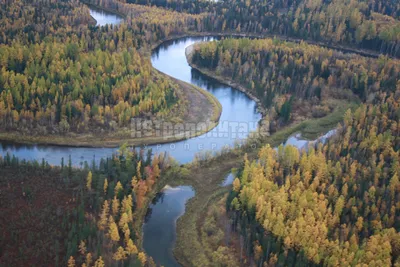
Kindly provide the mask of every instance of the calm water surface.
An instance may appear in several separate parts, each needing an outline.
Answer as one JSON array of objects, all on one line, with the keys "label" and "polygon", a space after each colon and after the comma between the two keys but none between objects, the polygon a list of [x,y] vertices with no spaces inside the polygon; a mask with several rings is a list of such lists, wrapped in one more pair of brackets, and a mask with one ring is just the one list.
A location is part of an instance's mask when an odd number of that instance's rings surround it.
[{"label": "calm water surface", "polygon": [[[192,161],[196,153],[207,150],[219,151],[223,146],[233,146],[236,141],[245,139],[249,132],[256,129],[261,116],[256,109],[256,103],[244,94],[203,75],[190,67],[186,61],[185,52],[186,47],[196,42],[209,40],[213,38],[185,38],[165,43],[153,51],[151,60],[154,67],[159,70],[178,79],[194,84],[210,92],[218,99],[222,106],[222,112],[220,120],[220,125],[210,132],[198,137],[183,141],[160,145],[148,146],[156,153],[161,153],[165,151],[181,163],[186,163]],[[154,200],[148,211],[143,229],[143,246],[147,254],[153,257],[157,263],[166,266],[179,266],[172,254],[176,235],[176,220],[184,213],[186,201],[195,195],[193,188],[186,186],[166,187]],[[80,166],[83,162],[95,160],[97,163],[101,159],[112,155],[118,148],[83,148],[42,145],[23,145],[12,143],[0,142],[0,155],[4,156],[8,153],[21,159],[32,160],[40,160],[44,159],[53,165],[59,165],[63,157],[66,161],[70,156],[74,166]],[[114,15],[107,15],[104,11],[91,10],[91,14],[97,21],[99,25],[119,23],[119,19]],[[246,127],[238,128],[239,124]]]},{"label": "calm water surface", "polygon": [[195,195],[195,193],[191,187],[187,186],[172,187],[166,186],[156,197],[148,210],[143,228],[144,235],[143,246],[147,254],[153,257],[156,262],[161,264],[166,267],[171,266],[180,266],[173,256],[172,251],[175,243],[176,235],[176,221],[184,213],[186,201]]}]

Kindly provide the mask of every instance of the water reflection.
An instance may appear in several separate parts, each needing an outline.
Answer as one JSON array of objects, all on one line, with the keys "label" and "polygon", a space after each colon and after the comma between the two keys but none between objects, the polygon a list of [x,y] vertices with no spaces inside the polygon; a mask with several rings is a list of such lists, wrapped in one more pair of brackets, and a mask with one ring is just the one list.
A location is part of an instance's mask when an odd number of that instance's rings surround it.
[{"label": "water reflection", "polygon": [[232,172],[228,174],[225,178],[221,185],[222,186],[224,187],[232,184],[235,178],[234,174]]},{"label": "water reflection", "polygon": [[165,267],[180,266],[173,256],[172,250],[174,246],[176,238],[176,222],[179,217],[184,214],[186,201],[193,197],[195,193],[191,187],[187,186],[170,187],[166,186],[159,195],[157,195],[150,206],[146,216],[146,220],[143,226],[143,232],[144,236],[143,241],[143,247],[148,255],[152,256],[156,263]]}]

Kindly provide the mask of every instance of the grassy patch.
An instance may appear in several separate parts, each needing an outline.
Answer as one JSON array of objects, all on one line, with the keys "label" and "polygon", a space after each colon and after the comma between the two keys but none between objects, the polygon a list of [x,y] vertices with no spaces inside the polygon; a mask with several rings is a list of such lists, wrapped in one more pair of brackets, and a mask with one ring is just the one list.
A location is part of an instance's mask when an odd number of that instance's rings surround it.
[{"label": "grassy patch", "polygon": [[309,139],[315,139],[322,134],[323,134],[336,127],[338,123],[340,123],[343,119],[344,113],[349,109],[355,110],[358,105],[354,102],[350,102],[343,100],[335,100],[336,106],[333,112],[324,117],[317,119],[313,119],[302,122],[302,126],[301,133],[304,138]]}]

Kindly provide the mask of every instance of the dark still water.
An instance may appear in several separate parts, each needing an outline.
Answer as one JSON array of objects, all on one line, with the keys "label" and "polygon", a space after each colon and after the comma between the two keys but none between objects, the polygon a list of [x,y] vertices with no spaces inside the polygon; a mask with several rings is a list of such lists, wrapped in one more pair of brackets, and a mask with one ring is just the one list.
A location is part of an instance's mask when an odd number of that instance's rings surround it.
[{"label": "dark still water", "polygon": [[153,201],[153,203],[148,210],[143,228],[144,236],[143,246],[147,255],[152,256],[156,263],[162,264],[164,267],[179,266],[172,253],[176,237],[176,220],[184,213],[187,200],[194,196],[195,193],[191,187],[187,186],[172,187],[166,186]]}]

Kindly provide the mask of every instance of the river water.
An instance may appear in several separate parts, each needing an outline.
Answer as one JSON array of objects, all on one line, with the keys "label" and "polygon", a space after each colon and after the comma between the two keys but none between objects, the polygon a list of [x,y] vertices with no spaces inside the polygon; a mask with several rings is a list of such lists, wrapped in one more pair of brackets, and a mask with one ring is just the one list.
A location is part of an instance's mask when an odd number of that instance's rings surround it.
[{"label": "river water", "polygon": [[123,18],[121,16],[107,12],[101,9],[98,9],[94,7],[90,7],[90,14],[96,21],[96,25],[99,26],[104,26],[107,24],[112,25],[116,25],[122,22]]},{"label": "river water", "polygon": [[[172,151],[169,144],[163,146],[170,149],[169,153],[181,162],[191,162],[195,154],[205,150],[219,151],[224,146],[233,146],[236,140],[242,140],[247,137],[249,132],[256,129],[261,116],[257,111],[255,102],[249,98],[245,94],[206,76],[193,69],[188,65],[185,54],[185,48],[196,42],[207,41],[214,39],[209,37],[197,37],[195,38],[186,38],[165,42],[152,53],[152,63],[155,68],[171,76],[195,85],[213,94],[222,105],[222,112],[219,125],[211,131],[199,137],[184,141],[175,143],[177,149]],[[143,247],[148,255],[153,257],[156,262],[166,267],[179,266],[172,253],[176,236],[176,220],[184,213],[186,201],[195,194],[191,187],[180,186],[175,188],[167,187],[162,191],[163,197],[157,198],[151,206],[143,228],[144,239]],[[243,125],[240,129],[234,126]]]},{"label": "river water", "polygon": [[[191,68],[186,61],[185,50],[186,47],[196,42],[210,40],[212,38],[200,37],[195,38],[184,38],[173,41],[166,42],[153,51],[151,60],[154,67],[160,71],[176,78],[196,85],[212,93],[222,105],[222,112],[219,125],[211,131],[197,137],[182,141],[164,144],[159,144],[148,146],[153,152],[158,154],[166,152],[180,163],[187,163],[192,161],[197,153],[201,153],[207,150],[215,152],[226,146],[233,147],[238,140],[242,140],[247,137],[249,132],[253,131],[257,128],[257,124],[261,117],[261,114],[257,112],[256,103],[243,93],[232,88],[224,85],[206,76]],[[66,161],[71,156],[72,163],[75,167],[80,165],[85,161],[90,162],[94,160],[98,163],[100,159],[111,156],[118,148],[97,148],[71,147],[47,145],[22,145],[13,143],[1,142],[0,149],[0,155],[4,156],[9,153],[21,159],[32,160],[40,160],[44,159],[52,165],[59,165],[63,157]]]},{"label": "river water", "polygon": [[[219,125],[211,131],[198,137],[183,141],[166,144],[148,146],[156,153],[166,152],[180,163],[187,163],[192,161],[197,153],[207,150],[218,151],[225,146],[234,147],[235,141],[245,139],[249,133],[257,128],[257,124],[262,115],[256,110],[256,103],[243,93],[206,76],[191,68],[186,61],[185,48],[196,42],[209,41],[213,39],[212,37],[190,37],[165,42],[153,51],[151,59],[154,68],[171,76],[195,85],[213,94],[222,105],[222,112]],[[172,254],[176,236],[176,220],[184,213],[186,201],[196,194],[191,187],[185,186],[171,187],[167,186],[155,198],[149,208],[143,228],[143,247],[147,254],[152,257],[156,263],[166,267],[179,266]],[[32,160],[40,160],[44,159],[51,164],[59,165],[63,157],[66,161],[70,155],[73,165],[78,166],[85,161],[90,162],[94,159],[97,163],[100,159],[113,155],[117,148],[87,148],[65,147],[45,145],[24,145],[12,143],[0,142],[0,155],[4,156],[8,153],[21,159]],[[97,21],[98,26],[109,24],[119,24],[123,19],[113,14],[91,8],[91,14]],[[288,143],[302,142],[298,136],[294,136]],[[230,176],[222,185],[229,185],[234,177]]]}]

